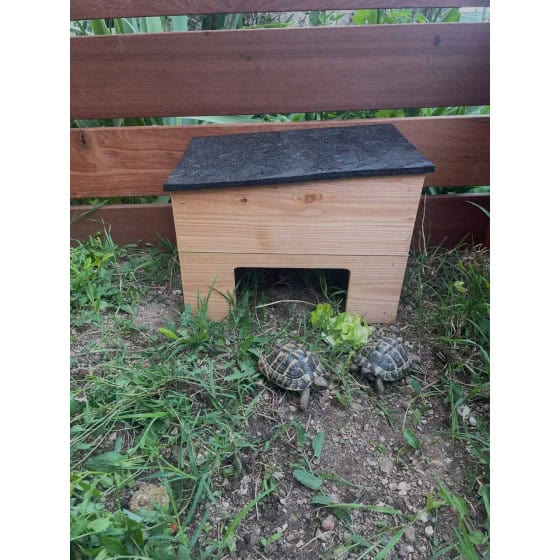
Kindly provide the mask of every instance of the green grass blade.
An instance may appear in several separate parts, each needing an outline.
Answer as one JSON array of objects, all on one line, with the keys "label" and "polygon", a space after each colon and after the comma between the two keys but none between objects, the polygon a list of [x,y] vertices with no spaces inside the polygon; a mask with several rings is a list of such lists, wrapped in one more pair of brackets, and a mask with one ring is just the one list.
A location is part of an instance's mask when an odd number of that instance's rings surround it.
[{"label": "green grass blade", "polygon": [[388,556],[391,551],[401,539],[406,529],[403,528],[397,532],[382,550],[375,556],[375,560],[384,560]]},{"label": "green grass blade", "polygon": [[276,490],[277,486],[275,483],[271,487],[261,493],[257,496],[242,509],[235,517],[232,522],[228,527],[225,533],[224,538],[224,544],[229,545],[235,532],[237,528],[241,522],[252,508],[256,506],[261,500],[271,493]]}]

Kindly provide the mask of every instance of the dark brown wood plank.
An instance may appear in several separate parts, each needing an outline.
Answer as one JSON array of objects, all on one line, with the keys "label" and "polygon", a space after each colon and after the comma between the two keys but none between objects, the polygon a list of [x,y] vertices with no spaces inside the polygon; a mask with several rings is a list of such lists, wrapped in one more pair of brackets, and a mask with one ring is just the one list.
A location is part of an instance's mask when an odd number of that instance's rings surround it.
[{"label": "dark brown wood plank", "polygon": [[132,243],[146,244],[157,243],[163,238],[176,245],[176,237],[171,204],[155,204],[129,204],[104,206],[93,212],[91,206],[71,206],[71,223],[70,234],[72,245],[79,241],[84,241],[90,235],[107,230],[116,244],[121,245]]},{"label": "dark brown wood plank", "polygon": [[330,126],[350,126],[358,124],[374,125],[392,122],[436,167],[436,172],[427,175],[426,186],[473,186],[489,184],[489,117],[432,117],[422,118],[328,121],[314,121],[295,123],[280,123],[167,127],[134,127],[71,129],[71,198],[163,195],[163,184],[193,137],[278,130],[289,130]]},{"label": "dark brown wood plank", "polygon": [[490,194],[465,194],[463,195],[452,195],[422,196],[415,224],[411,248],[412,252],[420,252],[425,247],[441,246],[445,248],[451,248],[462,242],[490,245],[487,233],[489,219],[481,210],[471,203],[475,203],[490,211]]},{"label": "dark brown wood plank", "polygon": [[250,30],[103,36],[71,38],[71,118],[135,117],[216,115],[447,106],[462,105],[481,105],[489,103],[489,24],[417,24],[319,28]]},{"label": "dark brown wood plank", "polygon": [[170,15],[253,12],[283,12],[313,10],[331,10],[373,8],[409,8],[489,6],[489,0],[134,0],[70,0],[70,19],[75,20],[117,17],[152,16]]},{"label": "dark brown wood plank", "polygon": [[[175,245],[176,239],[171,204],[108,205],[88,215],[89,206],[71,206],[71,216],[75,221],[71,225],[71,239],[73,244],[88,237],[98,231],[104,232],[104,225],[109,228],[112,239],[119,245],[130,243],[158,243],[163,237]],[[415,253],[424,248],[424,237],[428,246],[441,246],[445,248],[451,248],[461,241],[485,243],[489,220],[481,211],[469,202],[475,202],[481,206],[490,209],[490,195],[444,195],[423,197],[417,216],[411,249]],[[85,217],[75,220],[78,216],[87,213]]]}]

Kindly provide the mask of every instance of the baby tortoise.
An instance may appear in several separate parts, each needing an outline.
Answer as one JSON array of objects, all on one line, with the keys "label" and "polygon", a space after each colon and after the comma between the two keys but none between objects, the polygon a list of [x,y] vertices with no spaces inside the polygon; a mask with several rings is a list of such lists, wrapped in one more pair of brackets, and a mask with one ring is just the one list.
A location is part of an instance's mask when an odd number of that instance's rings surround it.
[{"label": "baby tortoise", "polygon": [[328,382],[322,375],[324,371],[316,354],[310,351],[303,344],[291,343],[277,343],[267,355],[261,355],[259,362],[259,370],[271,381],[284,389],[301,392],[299,408],[306,411],[309,400],[310,390],[311,385],[323,388],[328,387]]},{"label": "baby tortoise", "polygon": [[350,366],[350,372],[360,374],[372,381],[375,381],[376,387],[379,394],[384,392],[383,381],[395,381],[404,378],[412,367],[421,361],[418,355],[409,354],[401,338],[388,337],[376,340],[373,345],[366,346],[355,355]]}]

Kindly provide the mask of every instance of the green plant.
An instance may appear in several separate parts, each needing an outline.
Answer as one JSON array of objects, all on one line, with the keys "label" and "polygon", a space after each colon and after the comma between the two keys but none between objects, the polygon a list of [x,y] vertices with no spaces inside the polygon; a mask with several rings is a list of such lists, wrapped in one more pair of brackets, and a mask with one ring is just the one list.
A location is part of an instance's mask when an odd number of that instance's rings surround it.
[{"label": "green plant", "polygon": [[[483,560],[489,558],[489,552],[488,548],[489,538],[488,531],[484,532],[476,528],[470,516],[468,506],[464,499],[450,491],[444,483],[436,477],[438,485],[438,494],[439,500],[432,495],[428,496],[426,508],[427,512],[433,512],[445,505],[458,517],[458,526],[452,528],[457,542],[451,544],[445,545],[435,551],[433,557],[438,558],[450,551],[455,551],[463,560]],[[489,523],[489,512],[487,508],[487,520]],[[489,493],[487,496],[489,505]]]},{"label": "green plant", "polygon": [[[487,558],[489,542],[489,475],[490,453],[488,426],[482,416],[475,425],[467,424],[459,418],[458,409],[466,404],[483,403],[489,399],[490,355],[490,284],[487,251],[481,248],[467,250],[437,251],[427,254],[419,254],[416,258],[416,265],[408,276],[405,286],[405,297],[411,297],[416,309],[416,324],[433,338],[433,344],[443,371],[438,383],[431,389],[441,396],[449,411],[451,441],[466,443],[466,450],[478,461],[478,468],[473,468],[469,476],[469,485],[477,494],[486,517],[484,528],[478,527],[471,518],[462,498],[454,494],[442,483],[438,483],[438,498],[430,497],[426,508],[434,510],[446,504],[458,515],[457,527],[453,529],[456,538],[454,543],[438,548],[432,557],[437,558],[451,552],[459,553],[462,558]],[[414,401],[425,399],[427,391],[418,384]]]},{"label": "green plant", "polygon": [[106,230],[103,236],[99,233],[89,237],[85,242],[79,242],[70,250],[70,306],[74,324],[78,325],[93,320],[99,320],[101,312],[108,310],[131,312],[130,304],[134,296],[133,290],[129,289],[121,283],[118,270],[118,249],[114,244],[108,232]]},{"label": "green plant", "polygon": [[335,315],[333,308],[330,304],[318,304],[315,309],[311,314],[311,324],[320,331],[324,339],[332,346],[336,348],[345,348],[356,349],[364,346],[367,342],[372,330],[359,315],[349,312],[343,312]]},{"label": "green plant", "polygon": [[[309,430],[305,418],[279,416],[276,399],[283,399],[282,391],[268,388],[257,370],[257,355],[280,336],[288,336],[320,351],[341,400],[347,402],[361,389],[349,374],[343,350],[324,344],[320,331],[311,324],[310,314],[291,315],[273,328],[257,304],[261,301],[250,281],[239,294],[225,321],[209,321],[202,302],[198,313],[189,309],[174,322],[162,320],[163,337],[157,326],[135,328],[132,314],[120,319],[106,314],[103,322],[74,330],[73,343],[80,351],[73,353],[70,398],[71,428],[71,549],[74,560],[96,560],[120,557],[206,559],[219,558],[235,550],[238,536],[255,517],[278,507],[273,497],[287,483],[302,484],[310,493],[315,506],[336,515],[350,537],[338,546],[360,558],[388,558],[415,517],[392,507],[362,503],[361,496],[371,487],[341,476],[327,459],[332,422]],[[409,268],[404,296],[411,306],[410,325],[426,337],[455,353],[432,380],[410,377],[411,394],[405,413],[370,395],[367,399],[374,414],[380,410],[407,451],[414,452],[417,429],[432,400],[448,404],[451,426],[448,440],[463,450],[470,463],[465,494],[456,485],[433,493],[426,506],[433,515],[455,507],[455,530],[444,548],[434,540],[434,555],[455,557],[473,547],[483,559],[487,555],[490,493],[488,424],[481,415],[475,427],[454,421],[459,403],[486,402],[488,395],[485,351],[489,354],[489,337],[483,324],[488,312],[487,255],[482,251],[425,253]],[[101,263],[108,252],[113,254],[100,267],[111,271],[102,283],[119,289],[121,301],[129,301],[146,289],[179,287],[176,249],[117,247],[101,237],[89,248]],[[129,511],[129,496],[141,480],[165,487],[170,504],[144,513]],[[221,517],[215,513],[250,468],[255,486],[247,497]],[[335,486],[357,493],[356,498],[341,504],[327,496]],[[279,532],[274,525],[262,534],[262,551],[271,553]],[[368,516],[374,529],[368,534],[352,525],[356,516]],[[392,453],[388,446],[371,442],[378,452]],[[467,497],[478,515],[461,508]],[[73,322],[83,309],[71,308]],[[338,440],[348,448],[351,440]]]}]

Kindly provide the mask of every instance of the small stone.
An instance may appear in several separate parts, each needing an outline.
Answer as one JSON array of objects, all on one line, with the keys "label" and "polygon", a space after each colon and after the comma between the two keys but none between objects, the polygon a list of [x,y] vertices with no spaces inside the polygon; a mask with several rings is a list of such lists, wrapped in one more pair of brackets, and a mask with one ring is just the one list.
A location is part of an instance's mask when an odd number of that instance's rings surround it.
[{"label": "small stone", "polygon": [[408,545],[407,544],[406,549],[408,553],[413,553],[414,551],[414,547],[410,546],[412,545]]},{"label": "small stone", "polygon": [[460,405],[457,409],[457,414],[462,417],[462,418],[465,423],[470,415],[470,408],[466,405]]},{"label": "small stone", "polygon": [[411,487],[410,486],[408,483],[404,482],[400,482],[397,486],[397,489],[403,491],[409,491]]},{"label": "small stone", "polygon": [[429,519],[429,515],[427,511],[425,510],[420,511],[420,512],[417,517],[417,520],[423,523],[427,523]]},{"label": "small stone", "polygon": [[399,547],[398,556],[401,558],[406,558],[408,555],[408,553],[406,549],[406,545],[402,544],[401,543]]},{"label": "small stone", "polygon": [[154,505],[159,506],[163,506],[169,503],[169,497],[165,488],[166,487],[151,484],[141,483],[138,490],[132,494],[129,504],[130,510],[135,512],[144,509],[153,509]]},{"label": "small stone", "polygon": [[414,527],[410,526],[405,529],[404,536],[406,542],[409,543],[413,543],[415,540],[415,531]]},{"label": "small stone", "polygon": [[335,560],[345,560],[349,557],[349,553],[345,546],[343,545],[339,545],[333,550],[332,555],[332,559]]},{"label": "small stone", "polygon": [[[249,483],[251,479],[251,478],[248,474],[241,479],[240,484],[239,493],[242,497],[243,496],[247,495],[249,491]],[[280,502],[282,502],[281,499]]]},{"label": "small stone", "polygon": [[321,524],[321,528],[325,531],[332,531],[335,529],[336,523],[336,519],[334,515],[330,514],[322,520]]},{"label": "small stone", "polygon": [[382,472],[386,474],[390,474],[393,470],[393,462],[387,457],[383,456],[378,459],[379,468]]},{"label": "small stone", "polygon": [[429,525],[427,526],[426,526],[424,531],[426,536],[429,538],[433,536],[434,532],[433,526]]},{"label": "small stone", "polygon": [[475,417],[471,415],[469,418],[469,424],[474,427],[475,426],[477,425],[477,421]]},{"label": "small stone", "polygon": [[391,483],[389,483],[389,489],[392,490],[396,490],[397,488],[397,484],[393,482]]},{"label": "small stone", "polygon": [[296,544],[295,546],[298,548],[301,548],[305,544],[303,540],[300,539]]},{"label": "small stone", "polygon": [[315,535],[317,539],[322,541],[325,542],[329,540],[329,537],[330,533],[328,532],[324,532],[319,528],[317,528]]},{"label": "small stone", "polygon": [[252,548],[256,547],[259,543],[259,539],[256,533],[247,533],[243,538],[244,541],[249,548]]},{"label": "small stone", "polygon": [[297,531],[291,531],[287,533],[286,532],[285,538],[287,542],[291,542],[295,541],[298,537],[299,535]]}]

